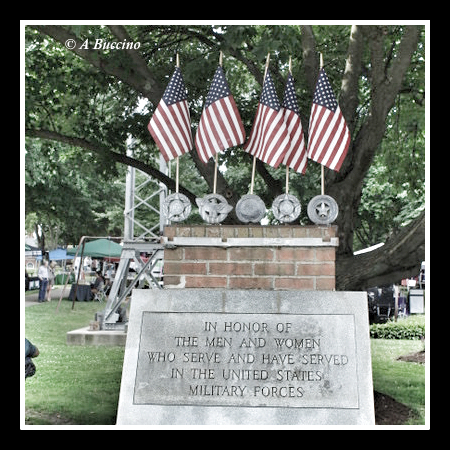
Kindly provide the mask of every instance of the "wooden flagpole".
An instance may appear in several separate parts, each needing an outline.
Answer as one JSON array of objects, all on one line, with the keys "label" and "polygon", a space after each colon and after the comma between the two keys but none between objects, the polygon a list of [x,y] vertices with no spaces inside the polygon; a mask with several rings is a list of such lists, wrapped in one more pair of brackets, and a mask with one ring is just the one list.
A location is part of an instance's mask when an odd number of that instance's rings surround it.
[{"label": "wooden flagpole", "polygon": [[176,188],[175,190],[177,194],[179,191],[179,158],[177,155],[176,162]]},{"label": "wooden flagpole", "polygon": [[[285,193],[288,194],[289,192],[289,167],[286,163],[286,177],[285,186],[286,184]],[[292,75],[292,59],[290,55],[289,60],[289,74]]]},{"label": "wooden flagpole", "polygon": [[[176,186],[175,192],[178,193],[179,191],[179,158],[177,155],[176,160],[176,179],[175,188]],[[180,66],[179,54],[177,52],[176,57],[176,67],[179,68]]]},{"label": "wooden flagpole", "polygon": [[[256,155],[254,155],[253,160],[252,170],[251,183],[250,194],[253,194],[254,181],[255,177],[256,161]],[[263,86],[266,77],[269,65],[270,59],[270,53],[269,51],[266,58],[265,73],[264,71]]]},{"label": "wooden flagpole", "polygon": [[213,183],[213,194],[216,194],[217,186],[217,179],[218,161],[218,153],[216,153],[215,158],[214,178]]},{"label": "wooden flagpole", "polygon": [[[216,194],[217,186],[217,180],[218,160],[218,153],[216,153],[215,158],[214,178],[213,185],[213,194]],[[222,67],[223,61],[223,53],[221,50],[219,53],[219,63],[220,67]]]},{"label": "wooden flagpole", "polygon": [[[325,187],[324,170],[324,166],[325,165],[321,164],[321,195],[324,195],[325,191]],[[320,57],[320,71],[323,67],[323,57],[322,53],[319,53]]]}]

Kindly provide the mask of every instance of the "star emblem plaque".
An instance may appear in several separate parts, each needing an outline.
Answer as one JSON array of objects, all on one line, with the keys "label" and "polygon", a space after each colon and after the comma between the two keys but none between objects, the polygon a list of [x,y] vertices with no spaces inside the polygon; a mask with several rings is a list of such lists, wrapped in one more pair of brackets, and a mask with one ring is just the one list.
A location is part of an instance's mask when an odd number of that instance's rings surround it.
[{"label": "star emblem plaque", "polygon": [[292,222],[299,217],[301,210],[301,205],[298,199],[292,195],[288,194],[283,194],[276,197],[272,205],[272,210],[276,219],[283,223],[288,223]]},{"label": "star emblem plaque", "polygon": [[338,206],[336,202],[331,196],[325,195],[318,195],[313,197],[309,203],[307,210],[308,216],[312,222],[319,225],[330,224],[336,220],[339,211]]}]

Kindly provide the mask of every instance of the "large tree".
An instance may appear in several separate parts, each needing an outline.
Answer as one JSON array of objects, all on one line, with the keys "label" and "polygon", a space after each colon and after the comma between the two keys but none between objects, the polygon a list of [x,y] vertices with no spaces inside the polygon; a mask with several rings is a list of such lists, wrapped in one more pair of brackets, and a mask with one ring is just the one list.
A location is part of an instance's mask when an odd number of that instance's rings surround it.
[{"label": "large tree", "polygon": [[[339,173],[326,169],[326,193],[335,198],[339,205],[338,227],[340,241],[337,266],[337,285],[339,289],[360,289],[376,282],[380,284],[393,282],[416,271],[420,260],[424,258],[424,204],[416,205],[402,221],[391,220],[378,235],[387,240],[386,245],[375,252],[353,257],[354,236],[361,239],[371,233],[369,229],[378,219],[361,202],[362,197],[375,202],[366,183],[370,169],[383,150],[383,144],[389,136],[404,169],[396,168],[400,179],[409,170],[415,172],[409,178],[423,181],[424,51],[424,26],[243,26],[150,25],[146,26],[68,26],[40,25],[26,27],[26,136],[62,142],[94,154],[101,171],[117,162],[135,166],[174,189],[174,181],[158,170],[156,160],[157,150],[146,129],[150,115],[160,100],[174,67],[175,53],[180,53],[182,69],[188,90],[193,127],[198,123],[207,89],[218,62],[219,49],[225,53],[224,67],[248,134],[250,130],[263,80],[265,55],[271,51],[271,70],[280,93],[285,80],[289,55],[294,59],[293,71],[302,116],[303,128],[307,132],[310,107],[319,67],[318,51],[323,52],[327,73],[339,98],[340,107],[349,125],[352,140],[347,157]],[[246,153],[236,148],[225,151],[220,160],[228,169],[219,173],[217,190],[234,206],[248,188],[250,159]],[[283,190],[283,176],[258,162],[257,171],[261,177],[256,187],[268,206]],[[319,178],[317,164],[310,163],[305,177],[293,175],[290,183],[304,205],[316,194]],[[214,163],[201,164],[194,149],[189,160],[212,190]],[[125,140],[130,133],[135,139],[134,158],[126,155]],[[198,193],[182,180],[180,189],[194,203]],[[129,48],[111,49],[110,42],[140,43]],[[399,113],[406,110],[419,118],[413,123]],[[145,111],[135,109],[142,98],[148,100]],[[413,182],[406,180],[403,184],[409,196]],[[397,141],[390,130],[397,125]],[[398,201],[401,195],[384,192]],[[398,214],[404,214],[405,206],[403,202]],[[238,220],[231,213],[228,221]],[[389,205],[384,198],[378,204]],[[307,220],[303,212],[300,223]]]}]

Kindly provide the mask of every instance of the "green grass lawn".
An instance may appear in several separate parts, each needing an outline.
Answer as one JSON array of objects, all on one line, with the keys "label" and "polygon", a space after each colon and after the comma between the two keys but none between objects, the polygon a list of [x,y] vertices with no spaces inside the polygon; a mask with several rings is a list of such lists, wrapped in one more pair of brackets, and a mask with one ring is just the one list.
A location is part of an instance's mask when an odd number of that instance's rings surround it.
[{"label": "green grass lawn", "polygon": [[397,401],[410,407],[415,411],[416,415],[408,424],[425,424],[425,366],[421,364],[396,360],[399,356],[406,355],[423,350],[424,346],[420,340],[375,339],[374,339],[371,339],[372,365],[373,380],[374,390],[388,395],[392,397]]},{"label": "green grass lawn", "polygon": [[[55,417],[61,418],[61,423],[89,425],[100,424],[115,424],[124,352],[124,347],[95,346],[67,346],[66,339],[67,331],[87,326],[94,317],[95,312],[101,310],[104,305],[97,302],[75,302],[75,311],[71,310],[72,302],[63,299],[58,313],[54,313],[59,299],[50,302],[25,308],[25,336],[40,349],[40,355],[35,360],[37,370],[35,375],[25,381],[25,418],[27,424],[55,424]],[[371,339],[374,390],[391,396],[392,398],[413,408],[418,415],[410,423],[424,424],[425,388],[425,367],[420,364],[396,361],[397,357],[424,349],[422,342],[417,340],[399,340]]]},{"label": "green grass lawn", "polygon": [[[97,302],[75,302],[75,311],[71,310],[72,302],[63,299],[58,313],[55,314],[57,299],[51,302],[25,308],[25,336],[40,349],[40,354],[34,361],[37,368],[36,375],[25,380],[25,389],[26,423],[52,424],[44,418],[60,416],[70,423],[81,424],[115,424],[124,352],[124,347],[94,346],[67,346],[66,341],[67,331],[87,326],[94,317],[95,312],[101,310],[104,305]],[[37,412],[42,418],[35,418]]]}]

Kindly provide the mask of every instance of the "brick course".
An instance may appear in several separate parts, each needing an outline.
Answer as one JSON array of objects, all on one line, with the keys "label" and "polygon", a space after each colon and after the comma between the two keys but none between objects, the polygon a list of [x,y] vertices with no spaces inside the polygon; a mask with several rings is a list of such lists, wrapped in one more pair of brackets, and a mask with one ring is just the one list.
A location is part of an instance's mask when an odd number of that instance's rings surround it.
[{"label": "brick course", "polygon": [[243,225],[223,226],[218,225],[180,226],[165,226],[163,238],[165,245],[164,284],[166,288],[199,288],[258,289],[335,290],[335,253],[337,242],[337,226],[247,226]]}]

